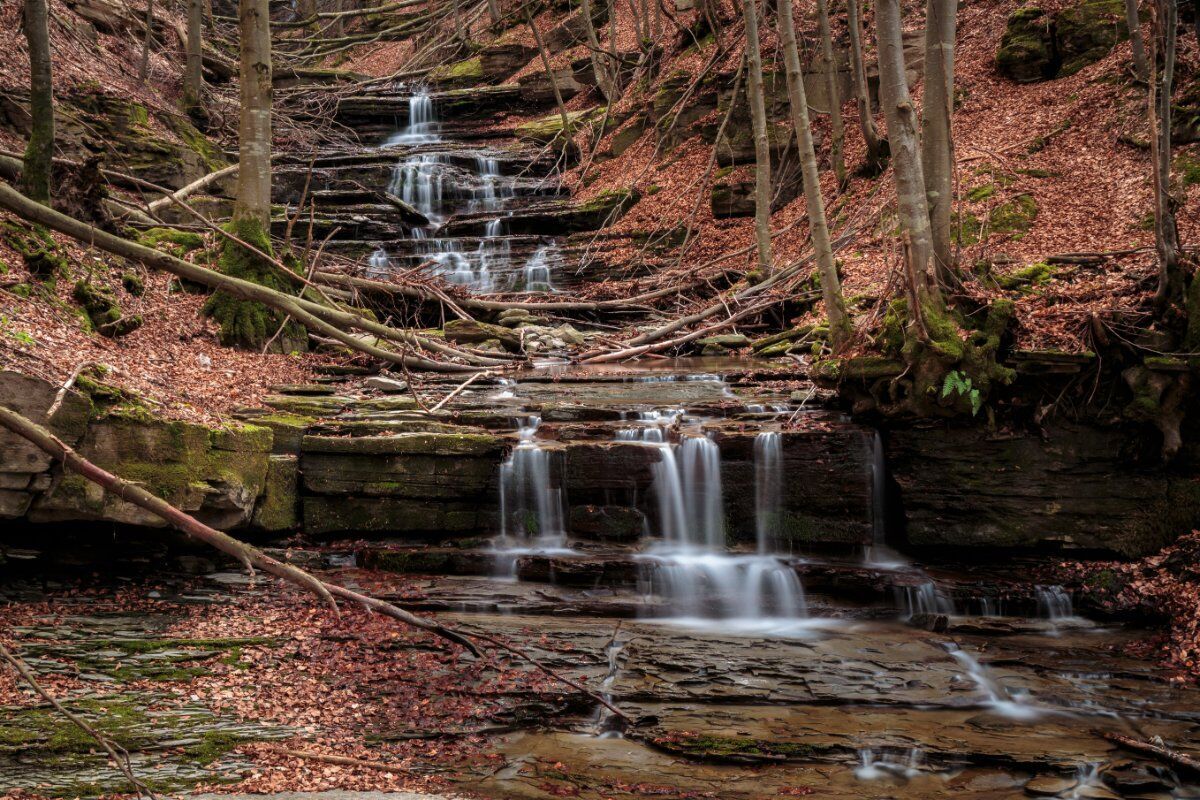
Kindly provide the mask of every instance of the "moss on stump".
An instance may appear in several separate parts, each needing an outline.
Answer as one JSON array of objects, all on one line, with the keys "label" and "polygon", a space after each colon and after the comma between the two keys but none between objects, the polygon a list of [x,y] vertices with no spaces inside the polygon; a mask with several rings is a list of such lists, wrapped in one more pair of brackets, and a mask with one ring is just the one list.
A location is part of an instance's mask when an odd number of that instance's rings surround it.
[{"label": "moss on stump", "polygon": [[[283,325],[284,329],[269,348],[275,352],[294,352],[306,349],[305,329],[293,320],[286,321],[283,314],[258,302],[246,300],[219,290],[205,303],[204,312],[220,326],[220,340],[223,345],[261,350]],[[281,292],[290,292],[291,288],[280,274],[276,266],[237,242],[226,240],[220,255],[218,267],[223,274],[256,283]],[[270,255],[272,250],[265,226],[253,219],[243,217],[232,220],[227,227],[228,232],[241,241]]]}]

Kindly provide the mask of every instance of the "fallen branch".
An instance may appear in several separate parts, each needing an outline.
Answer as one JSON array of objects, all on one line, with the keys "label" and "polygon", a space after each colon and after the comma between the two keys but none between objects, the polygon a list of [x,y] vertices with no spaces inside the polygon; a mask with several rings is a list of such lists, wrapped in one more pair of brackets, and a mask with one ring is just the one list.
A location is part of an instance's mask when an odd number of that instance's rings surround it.
[{"label": "fallen branch", "polygon": [[239,165],[235,164],[210,173],[183,187],[162,197],[150,202],[147,207],[153,213],[187,197],[238,171]]},{"label": "fallen branch", "polygon": [[1101,737],[1129,751],[1150,756],[1192,775],[1200,775],[1200,759],[1188,755],[1171,749],[1166,746],[1136,739],[1119,733],[1096,731]]},{"label": "fallen branch", "polygon": [[429,414],[437,411],[444,407],[448,402],[459,394],[475,381],[479,378],[490,374],[489,372],[485,371],[472,375],[459,385],[434,406],[427,410]]},{"label": "fallen branch", "polygon": [[315,594],[330,605],[340,617],[335,598],[351,601],[367,609],[428,632],[479,656],[481,652],[469,637],[490,643],[530,664],[551,678],[576,690],[628,721],[629,717],[608,701],[569,677],[559,674],[518,648],[481,633],[469,634],[414,614],[393,604],[318,578],[304,570],[271,557],[254,547],[206,525],[142,488],[111,473],[84,458],[46,429],[13,410],[0,405],[0,425],[34,444],[62,463],[65,469],[75,472],[117,497],[152,513],[184,533],[236,559],[252,572],[256,568],[292,583]]},{"label": "fallen branch", "polygon": [[26,198],[6,183],[0,182],[0,206],[32,222],[44,225],[87,244],[145,265],[244,299],[261,303],[291,316],[305,326],[319,331],[353,349],[384,361],[422,370],[449,372],[477,371],[471,364],[451,364],[399,353],[378,347],[346,332],[342,328],[354,328],[385,338],[424,347],[488,366],[498,363],[485,361],[440,343],[434,343],[410,333],[393,329],[352,313],[329,307],[193,264],[168,254],[106,232]]},{"label": "fallen branch", "polygon": [[122,746],[100,733],[79,716],[65,707],[53,696],[42,687],[32,672],[24,662],[0,643],[0,657],[39,695],[58,712],[101,746],[118,769],[135,789],[138,795],[156,800],[156,795],[141,781],[133,773],[128,753]]}]

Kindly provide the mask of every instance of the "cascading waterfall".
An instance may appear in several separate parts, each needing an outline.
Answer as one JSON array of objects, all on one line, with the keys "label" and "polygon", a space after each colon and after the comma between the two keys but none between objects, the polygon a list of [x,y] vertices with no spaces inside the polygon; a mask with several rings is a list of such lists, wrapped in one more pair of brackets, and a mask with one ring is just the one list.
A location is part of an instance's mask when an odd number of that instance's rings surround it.
[{"label": "cascading waterfall", "polygon": [[1038,612],[1040,617],[1054,621],[1072,618],[1074,614],[1071,595],[1060,585],[1038,585],[1036,589]]},{"label": "cascading waterfall", "polygon": [[535,438],[540,419],[532,416],[520,427],[518,443],[500,469],[500,535],[495,543],[497,554],[497,573],[513,576],[518,556],[536,553],[548,554],[572,552],[567,547],[564,519],[565,499],[558,483],[554,461],[557,454]]},{"label": "cascading waterfall", "polygon": [[1045,709],[1030,703],[1027,694],[1011,691],[992,676],[989,670],[976,659],[953,643],[945,643],[943,647],[966,671],[968,675],[985,696],[985,704],[999,715],[1016,720],[1032,720],[1045,713]]},{"label": "cascading waterfall", "polygon": [[[694,623],[702,621],[733,629],[778,629],[808,616],[803,589],[796,572],[773,551],[773,526],[779,514],[764,515],[757,553],[745,555],[726,550],[720,449],[712,439],[696,431],[685,431],[672,440],[671,433],[681,414],[677,412],[660,416],[653,425],[619,432],[619,440],[638,441],[658,450],[659,460],[653,465],[654,491],[658,506],[658,539],[644,556],[647,568],[644,578],[648,592],[664,599],[672,620]],[[768,498],[768,504],[777,503],[782,488],[782,461],[779,434],[771,433],[755,447],[757,496]]]},{"label": "cascading waterfall", "polygon": [[782,435],[773,431],[763,431],[756,436],[754,446],[755,468],[755,487],[756,537],[758,553],[763,556],[773,551],[780,539],[782,516],[782,489],[783,477],[782,454]]},{"label": "cascading waterfall", "polygon": [[[425,151],[407,154],[394,167],[387,191],[402,199],[430,220],[430,228],[413,228],[411,234],[413,255],[432,262],[434,271],[450,282],[484,293],[517,288],[523,291],[551,291],[549,248],[543,248],[532,254],[524,267],[502,280],[503,271],[511,269],[512,245],[506,234],[503,211],[505,203],[516,196],[515,180],[504,178],[498,158],[485,153],[476,153],[471,168],[460,166],[463,159],[456,159],[453,151]],[[409,124],[388,140],[387,146],[424,146],[444,144],[432,98],[426,89],[420,89],[409,99]],[[449,217],[450,205],[459,202],[461,212],[473,214],[499,214],[486,222],[483,235],[473,247],[459,239],[436,237],[436,231]]]}]

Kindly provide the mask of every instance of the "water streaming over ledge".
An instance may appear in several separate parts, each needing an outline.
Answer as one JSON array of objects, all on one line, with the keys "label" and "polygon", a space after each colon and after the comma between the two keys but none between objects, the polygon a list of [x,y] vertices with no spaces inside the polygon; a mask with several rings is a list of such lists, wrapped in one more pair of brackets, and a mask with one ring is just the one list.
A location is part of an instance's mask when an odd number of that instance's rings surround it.
[{"label": "water streaming over ledge", "polygon": [[[505,226],[506,206],[517,194],[515,179],[503,175],[499,159],[483,150],[460,156],[443,137],[435,105],[427,89],[419,88],[409,99],[409,124],[386,142],[385,146],[427,147],[446,144],[447,149],[409,153],[395,164],[387,191],[412,206],[429,220],[429,226],[412,228],[408,254],[433,263],[433,271],[450,282],[483,293],[502,291],[552,292],[551,268],[561,257],[556,244],[541,245],[519,268],[514,268],[512,244]],[[484,222],[484,233],[476,240],[437,236],[438,231],[452,213],[496,215]],[[378,273],[390,264],[388,253],[380,247],[371,257],[369,266]]]},{"label": "water streaming over ledge", "polygon": [[721,476],[721,451],[716,442],[695,427],[679,428],[682,410],[644,413],[640,419],[648,424],[618,432],[618,440],[639,442],[658,451],[658,460],[653,466],[653,491],[658,508],[649,545],[642,555],[644,592],[663,601],[670,621],[736,630],[777,630],[792,626],[807,617],[805,594],[796,572],[775,550],[783,481],[781,438],[779,432],[762,432],[754,444],[756,495],[763,513],[757,515],[757,551],[749,555],[730,551],[726,546],[725,507]]},{"label": "water streaming over ledge", "polygon": [[564,521],[566,504],[561,485],[561,471],[556,463],[558,454],[535,438],[541,419],[535,416],[525,420],[519,430],[519,441],[500,468],[500,534],[495,543],[497,554],[496,573],[501,576],[514,577],[518,557],[529,554],[564,554],[573,552],[568,548]]}]

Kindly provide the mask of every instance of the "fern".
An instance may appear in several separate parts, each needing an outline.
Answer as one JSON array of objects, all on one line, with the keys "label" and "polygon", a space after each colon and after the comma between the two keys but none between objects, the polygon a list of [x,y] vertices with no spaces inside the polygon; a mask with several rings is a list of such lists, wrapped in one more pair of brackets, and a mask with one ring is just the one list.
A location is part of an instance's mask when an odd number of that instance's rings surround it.
[{"label": "fern", "polygon": [[945,376],[942,389],[942,397],[946,398],[952,393],[968,398],[972,411],[972,416],[977,415],[981,408],[983,400],[979,389],[973,387],[971,378],[965,375],[958,370],[953,370]]}]

